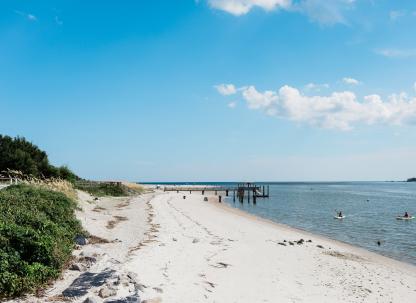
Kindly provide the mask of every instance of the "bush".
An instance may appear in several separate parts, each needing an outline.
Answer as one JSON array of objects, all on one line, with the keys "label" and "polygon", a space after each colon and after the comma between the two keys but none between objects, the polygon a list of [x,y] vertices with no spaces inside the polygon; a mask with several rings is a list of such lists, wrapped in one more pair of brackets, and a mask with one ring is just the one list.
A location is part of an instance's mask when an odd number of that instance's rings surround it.
[{"label": "bush", "polygon": [[75,236],[82,233],[81,226],[74,213],[76,202],[62,193],[48,190],[44,188],[27,185],[14,185],[0,191],[0,298],[19,296],[23,293],[32,291],[58,276],[61,270],[70,257],[74,244]]},{"label": "bush", "polygon": [[95,196],[111,196],[115,197],[128,196],[132,193],[131,192],[128,187],[125,186],[120,183],[110,183],[87,181],[76,182],[75,186],[76,188],[87,192]]},{"label": "bush", "polygon": [[39,178],[52,178],[50,177],[61,178],[73,182],[79,179],[68,167],[64,166],[60,167],[56,167],[50,164],[46,152],[42,151],[35,145],[25,139],[20,137],[12,138],[8,136],[4,136],[0,135],[0,173],[8,169],[19,171],[26,175],[30,175]]}]

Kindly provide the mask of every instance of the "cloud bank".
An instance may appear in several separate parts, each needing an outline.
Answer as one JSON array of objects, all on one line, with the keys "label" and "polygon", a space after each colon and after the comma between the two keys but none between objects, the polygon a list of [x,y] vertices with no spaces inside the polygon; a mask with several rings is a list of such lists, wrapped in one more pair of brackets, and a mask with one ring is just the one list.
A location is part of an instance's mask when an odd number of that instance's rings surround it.
[{"label": "cloud bank", "polygon": [[379,49],[375,50],[375,53],[386,57],[393,58],[405,58],[416,57],[416,49]]},{"label": "cloud bank", "polygon": [[218,9],[237,16],[243,15],[248,13],[252,8],[256,7],[260,8],[266,11],[270,11],[279,8],[289,8],[291,5],[291,0],[209,0],[209,3],[212,8]]},{"label": "cloud bank", "polygon": [[214,86],[216,89],[220,94],[225,96],[235,94],[237,91],[236,87],[232,84],[222,84]]},{"label": "cloud bank", "polygon": [[353,78],[347,77],[345,77],[342,79],[345,84],[352,85],[359,85],[361,82]]},{"label": "cloud bank", "polygon": [[221,10],[235,16],[241,16],[247,14],[253,9],[258,8],[268,12],[279,9],[287,11],[300,13],[308,16],[312,20],[324,24],[347,23],[343,15],[343,11],[350,8],[355,4],[355,0],[303,0],[299,1],[289,0],[207,0],[209,5],[214,9]]},{"label": "cloud bank", "polygon": [[298,123],[305,124],[328,129],[349,130],[353,129],[356,125],[373,125],[378,124],[395,125],[416,124],[416,98],[410,98],[404,93],[389,96],[385,101],[380,96],[375,94],[364,96],[361,101],[353,92],[349,91],[334,92],[327,96],[319,96],[321,95],[309,96],[304,94],[296,88],[286,85],[275,91],[269,90],[262,92],[258,91],[254,86],[248,86],[237,89],[241,96],[245,101],[249,109],[260,111],[270,116],[289,120]]}]

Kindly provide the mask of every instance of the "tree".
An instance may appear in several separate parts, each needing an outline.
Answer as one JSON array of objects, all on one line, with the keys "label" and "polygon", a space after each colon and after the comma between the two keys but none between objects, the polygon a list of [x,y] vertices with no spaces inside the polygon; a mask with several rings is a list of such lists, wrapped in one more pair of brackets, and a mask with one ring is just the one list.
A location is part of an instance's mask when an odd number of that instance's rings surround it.
[{"label": "tree", "polygon": [[35,145],[22,137],[13,138],[9,136],[0,135],[0,172],[8,169],[20,171],[24,174],[40,178],[60,177],[61,178],[72,182],[79,179],[68,167],[64,166],[58,168],[50,164],[46,152],[41,150]]}]

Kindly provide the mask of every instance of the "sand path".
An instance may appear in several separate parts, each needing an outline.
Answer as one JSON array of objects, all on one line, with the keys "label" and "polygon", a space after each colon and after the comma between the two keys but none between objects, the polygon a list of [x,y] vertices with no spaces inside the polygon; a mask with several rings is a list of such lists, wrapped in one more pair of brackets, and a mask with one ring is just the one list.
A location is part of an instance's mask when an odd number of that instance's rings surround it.
[{"label": "sand path", "polygon": [[[157,215],[154,220],[160,227],[156,243],[141,250],[129,264],[149,287],[144,291],[143,298],[160,298],[162,302],[414,302],[416,297],[416,271],[414,267],[335,241],[257,219],[214,203],[203,202],[201,194],[187,194],[183,200],[183,194],[170,193],[157,195],[151,202]],[[157,289],[160,293],[156,294],[148,289]],[[296,243],[301,239],[305,241],[301,244]]]}]

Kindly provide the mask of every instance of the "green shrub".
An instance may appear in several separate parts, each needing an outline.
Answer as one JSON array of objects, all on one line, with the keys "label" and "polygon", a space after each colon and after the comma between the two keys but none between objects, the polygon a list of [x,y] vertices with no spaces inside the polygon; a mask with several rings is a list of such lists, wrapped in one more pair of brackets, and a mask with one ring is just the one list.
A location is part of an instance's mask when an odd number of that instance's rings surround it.
[{"label": "green shrub", "polygon": [[19,296],[23,293],[32,291],[58,276],[62,268],[71,256],[71,252],[74,246],[74,237],[82,232],[81,226],[74,213],[76,206],[75,202],[62,193],[48,190],[43,188],[26,185],[14,185],[0,191],[0,298]]},{"label": "green shrub", "polygon": [[84,182],[79,182],[75,184],[76,188],[87,192],[95,196],[111,196],[116,197],[125,196],[129,196],[131,192],[127,187],[122,184],[118,183],[109,183],[99,182],[88,181]]},{"label": "green shrub", "polygon": [[68,167],[64,166],[60,167],[56,167],[50,164],[46,152],[42,151],[35,145],[24,138],[18,137],[14,138],[0,135],[0,173],[8,169],[19,171],[26,175],[30,175],[39,178],[43,177],[50,178],[52,177],[59,178],[72,182],[79,179]]}]

